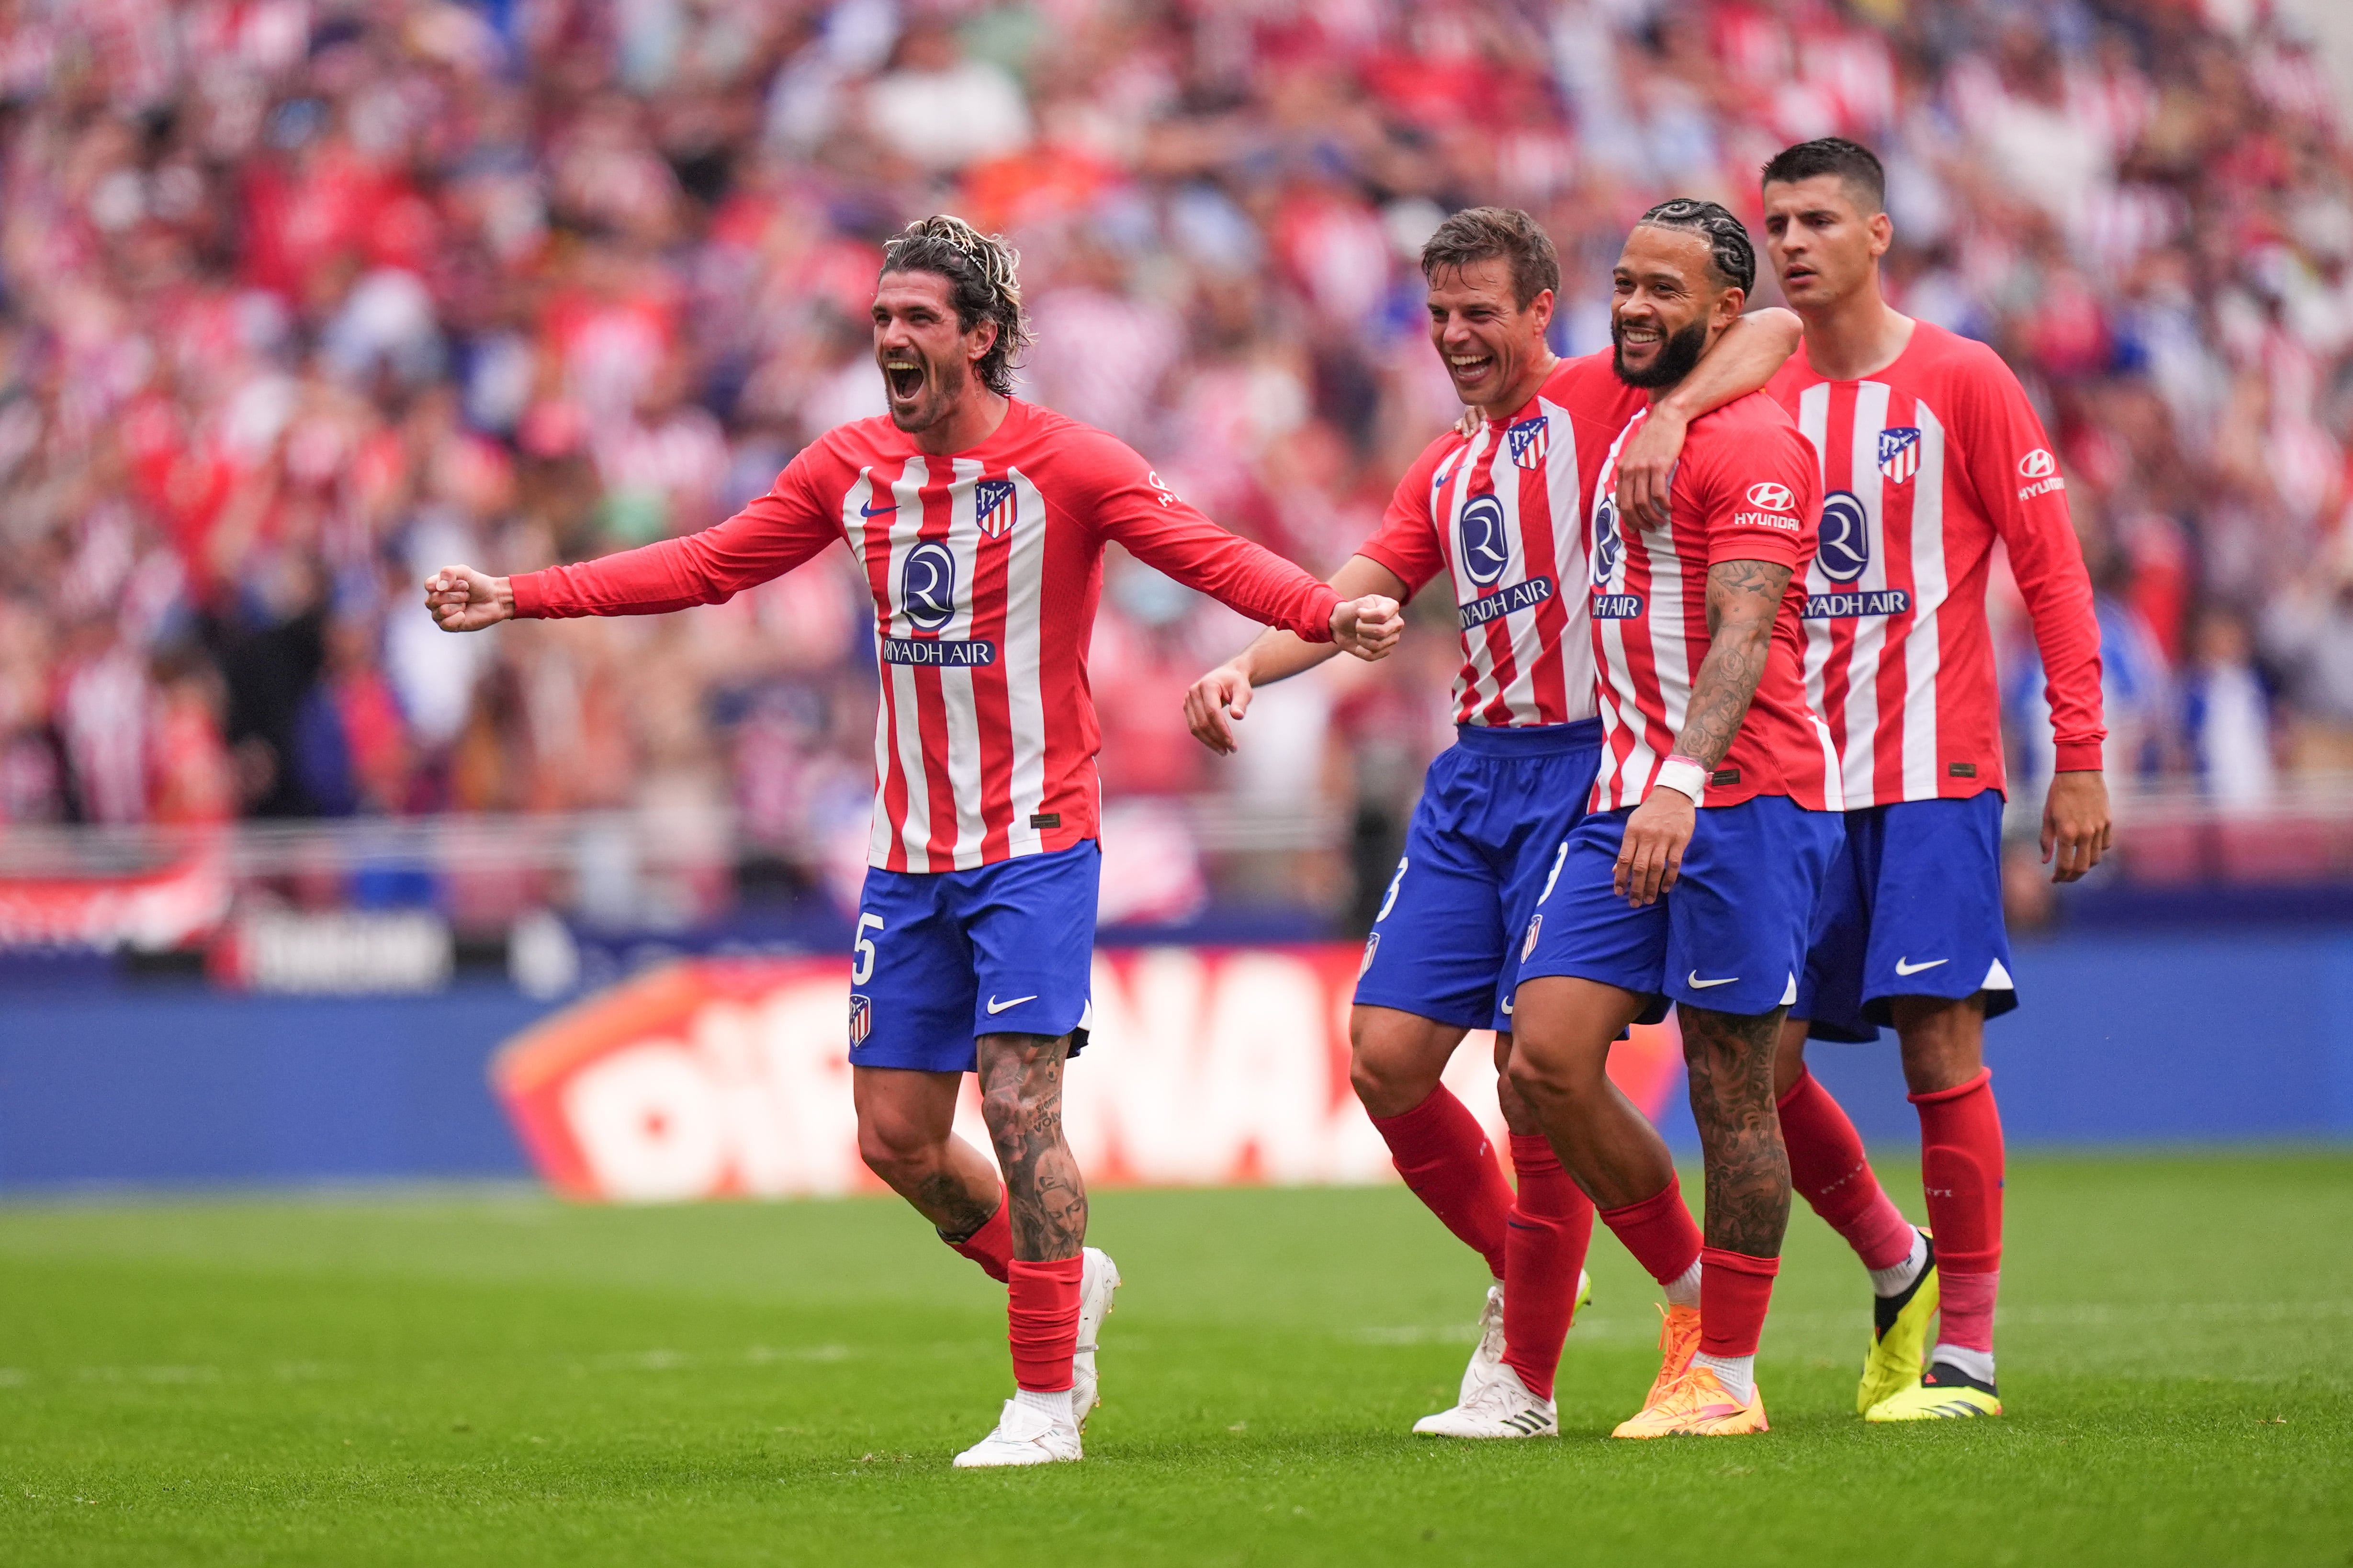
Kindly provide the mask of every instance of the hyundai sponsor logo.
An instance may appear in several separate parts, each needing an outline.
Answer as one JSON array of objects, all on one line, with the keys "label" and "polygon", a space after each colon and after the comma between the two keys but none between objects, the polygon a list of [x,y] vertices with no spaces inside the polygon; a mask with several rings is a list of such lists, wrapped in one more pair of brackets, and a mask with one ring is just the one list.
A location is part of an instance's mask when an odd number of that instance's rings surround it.
[{"label": "hyundai sponsor logo", "polygon": [[2030,479],[2041,479],[2054,474],[2057,467],[2054,457],[2048,449],[2038,447],[2019,459],[2018,468],[2021,477]]},{"label": "hyundai sponsor logo", "polygon": [[1765,510],[1787,512],[1794,510],[1795,495],[1788,486],[1774,482],[1764,482],[1750,486],[1746,495],[1750,505]]}]

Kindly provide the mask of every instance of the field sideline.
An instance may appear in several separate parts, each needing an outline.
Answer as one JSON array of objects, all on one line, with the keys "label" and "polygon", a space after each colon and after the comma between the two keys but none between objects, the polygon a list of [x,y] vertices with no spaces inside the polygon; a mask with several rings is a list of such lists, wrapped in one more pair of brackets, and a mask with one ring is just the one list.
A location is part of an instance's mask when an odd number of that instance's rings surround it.
[{"label": "field sideline", "polygon": [[[1595,1244],[1596,1305],[1572,1334],[1561,1381],[1563,1439],[1473,1447],[1410,1438],[1410,1420],[1451,1400],[1481,1289],[1480,1268],[1400,1190],[1100,1194],[1093,1227],[1130,1280],[1103,1342],[1104,1391],[1082,1467],[960,1475],[946,1458],[983,1432],[1009,1386],[999,1294],[888,1200],[627,1211],[575,1209],[522,1194],[0,1206],[0,1562],[47,1563],[1491,1563],[1505,1552],[1546,1562],[2003,1563],[2353,1563],[2353,1155],[2015,1160],[2000,1343],[2009,1418],[1930,1428],[1868,1429],[1851,1415],[1865,1296],[1852,1258],[1800,1207],[1759,1367],[1774,1433],[1751,1439],[1614,1445],[1599,1436],[1633,1407],[1652,1370],[1653,1289],[1605,1233]],[[1916,1173],[1890,1163],[1889,1188],[1916,1209]]]}]

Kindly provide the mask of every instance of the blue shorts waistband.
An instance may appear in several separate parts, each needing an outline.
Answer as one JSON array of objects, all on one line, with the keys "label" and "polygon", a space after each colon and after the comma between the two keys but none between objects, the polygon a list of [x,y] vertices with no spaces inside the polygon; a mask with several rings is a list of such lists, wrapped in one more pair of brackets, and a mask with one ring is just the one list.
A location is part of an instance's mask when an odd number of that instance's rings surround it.
[{"label": "blue shorts waistband", "polygon": [[1565,723],[1514,727],[1457,725],[1457,743],[1471,753],[1490,756],[1556,755],[1600,746],[1606,731],[1599,717]]}]

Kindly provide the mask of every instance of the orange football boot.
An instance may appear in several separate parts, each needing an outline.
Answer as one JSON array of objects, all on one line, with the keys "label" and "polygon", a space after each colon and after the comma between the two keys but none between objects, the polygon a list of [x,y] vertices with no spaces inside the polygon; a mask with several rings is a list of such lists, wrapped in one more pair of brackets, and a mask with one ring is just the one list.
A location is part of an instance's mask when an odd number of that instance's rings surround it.
[{"label": "orange football boot", "polygon": [[1728,1393],[1712,1368],[1694,1365],[1650,1405],[1615,1428],[1613,1437],[1645,1438],[1682,1436],[1704,1436],[1750,1435],[1769,1430],[1759,1391],[1754,1391],[1745,1404]]},{"label": "orange football boot", "polygon": [[1659,1342],[1662,1359],[1660,1370],[1645,1399],[1645,1408],[1656,1405],[1690,1367],[1701,1341],[1701,1313],[1696,1307],[1668,1306],[1662,1309],[1662,1321]]}]

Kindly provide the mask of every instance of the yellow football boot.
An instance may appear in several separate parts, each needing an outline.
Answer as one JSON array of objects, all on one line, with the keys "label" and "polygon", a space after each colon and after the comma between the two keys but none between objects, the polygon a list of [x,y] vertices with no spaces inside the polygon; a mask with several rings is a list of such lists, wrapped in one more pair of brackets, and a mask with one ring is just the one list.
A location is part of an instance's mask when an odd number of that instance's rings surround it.
[{"label": "yellow football boot", "polygon": [[1858,1414],[1867,1414],[1873,1407],[1919,1381],[1929,1346],[1929,1328],[1940,1303],[1939,1278],[1933,1239],[1925,1229],[1921,1232],[1928,1250],[1921,1273],[1905,1292],[1889,1298],[1873,1297],[1873,1337],[1860,1381],[1856,1406]]},{"label": "yellow football boot", "polygon": [[1614,1429],[1613,1437],[1636,1439],[1683,1436],[1704,1436],[1753,1435],[1769,1430],[1759,1391],[1753,1390],[1746,1403],[1730,1394],[1711,1367],[1694,1365],[1649,1405]]},{"label": "yellow football boot", "polygon": [[1918,1381],[1874,1404],[1865,1413],[1865,1419],[1873,1423],[2000,1416],[2003,1408],[1993,1385],[1978,1381],[1942,1363],[1933,1365]]}]

